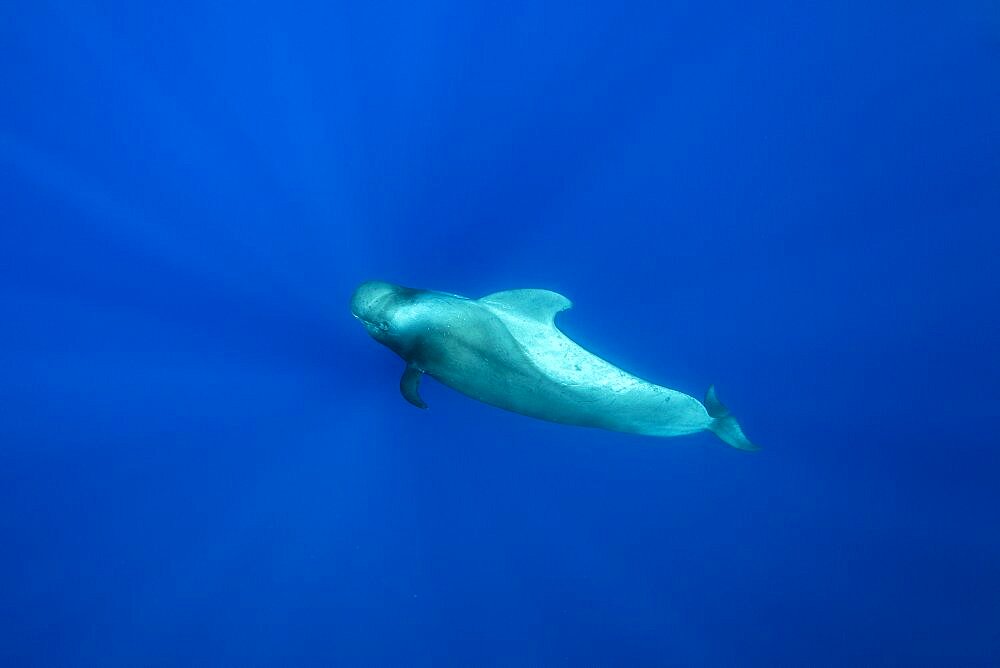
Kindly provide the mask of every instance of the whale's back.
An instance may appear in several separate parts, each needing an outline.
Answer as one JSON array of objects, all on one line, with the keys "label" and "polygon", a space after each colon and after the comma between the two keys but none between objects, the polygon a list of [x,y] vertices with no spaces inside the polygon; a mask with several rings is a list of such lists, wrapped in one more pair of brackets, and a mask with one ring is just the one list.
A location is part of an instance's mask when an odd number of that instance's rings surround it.
[{"label": "whale's back", "polygon": [[571,307],[571,302],[557,293],[543,290],[515,290],[484,297],[478,301],[501,321],[528,361],[546,381],[546,400],[553,403],[547,410],[566,417],[558,421],[642,434],[666,436],[697,432],[707,428],[711,420],[701,403],[688,395],[649,382],[627,372],[583,348],[559,330],[554,321],[556,314]]}]

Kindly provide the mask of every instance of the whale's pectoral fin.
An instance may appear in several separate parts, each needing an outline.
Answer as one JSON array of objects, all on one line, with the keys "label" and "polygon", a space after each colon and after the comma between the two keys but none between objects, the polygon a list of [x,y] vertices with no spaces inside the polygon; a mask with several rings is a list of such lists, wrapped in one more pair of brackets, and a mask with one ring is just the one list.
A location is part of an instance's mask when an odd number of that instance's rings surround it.
[{"label": "whale's pectoral fin", "polygon": [[408,402],[421,409],[426,409],[427,405],[420,396],[419,391],[419,386],[423,373],[423,371],[412,365],[408,365],[405,370],[400,380],[400,390],[402,395]]},{"label": "whale's pectoral fin", "polygon": [[490,307],[498,308],[504,311],[514,313],[550,325],[557,313],[571,308],[572,302],[561,294],[552,291],[540,289],[519,289],[494,293],[481,298],[480,302]]}]

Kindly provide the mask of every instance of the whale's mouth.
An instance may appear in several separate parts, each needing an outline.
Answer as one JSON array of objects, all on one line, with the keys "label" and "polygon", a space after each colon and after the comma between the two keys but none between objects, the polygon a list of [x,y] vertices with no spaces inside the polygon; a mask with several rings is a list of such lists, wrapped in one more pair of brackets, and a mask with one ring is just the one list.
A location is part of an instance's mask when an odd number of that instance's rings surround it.
[{"label": "whale's mouth", "polygon": [[370,333],[382,333],[388,331],[388,324],[369,320],[354,312],[354,317],[361,322]]}]

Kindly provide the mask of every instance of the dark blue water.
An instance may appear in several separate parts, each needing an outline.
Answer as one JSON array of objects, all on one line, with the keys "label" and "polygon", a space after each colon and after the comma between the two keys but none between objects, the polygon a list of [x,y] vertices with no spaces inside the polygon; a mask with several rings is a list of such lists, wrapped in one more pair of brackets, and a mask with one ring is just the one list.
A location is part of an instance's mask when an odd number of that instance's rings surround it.
[{"label": "dark blue water", "polygon": [[[467,3],[98,3],[33,0],[5,4],[0,31],[0,281],[0,664],[12,666],[472,665],[745,666],[1000,665],[999,284],[995,269],[1000,242],[1000,15],[990,2],[800,3]],[[632,372],[699,397],[711,382],[763,452],[743,454],[707,435],[661,440],[547,424],[478,404],[430,380],[422,390],[431,410],[416,411],[397,394],[402,362],[368,337],[347,308],[352,289],[369,277],[475,296],[523,286],[559,290],[576,304],[558,320],[570,337]]]}]

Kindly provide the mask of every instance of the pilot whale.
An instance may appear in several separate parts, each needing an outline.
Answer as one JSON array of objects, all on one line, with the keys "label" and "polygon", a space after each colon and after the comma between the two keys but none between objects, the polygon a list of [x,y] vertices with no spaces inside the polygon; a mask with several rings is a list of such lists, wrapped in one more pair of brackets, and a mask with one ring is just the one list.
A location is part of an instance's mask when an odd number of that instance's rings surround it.
[{"label": "pilot whale", "polygon": [[565,296],[544,289],[520,289],[498,292],[475,300],[443,292],[414,289],[379,281],[361,283],[352,297],[351,310],[374,339],[392,349],[407,363],[400,382],[400,392],[413,406],[427,408],[418,391],[424,373],[468,396],[496,407],[548,421],[665,438],[709,430],[734,448],[750,451],[757,449],[709,386],[704,403],[679,391],[653,384],[626,372],[579,346],[556,327],[554,317],[573,305]]}]

